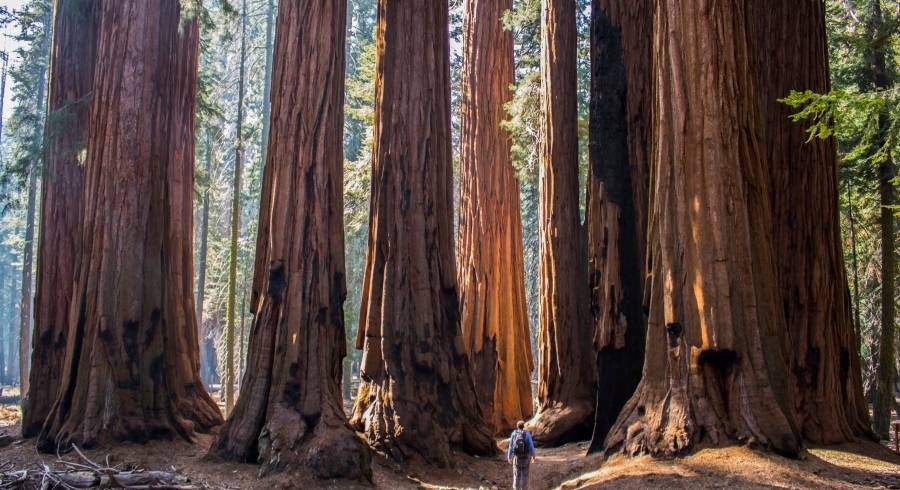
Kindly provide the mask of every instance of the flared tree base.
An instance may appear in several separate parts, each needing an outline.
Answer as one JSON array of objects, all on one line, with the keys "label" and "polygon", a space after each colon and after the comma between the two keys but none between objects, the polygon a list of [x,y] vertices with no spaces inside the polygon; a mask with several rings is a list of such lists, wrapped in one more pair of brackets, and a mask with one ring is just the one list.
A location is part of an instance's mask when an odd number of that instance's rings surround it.
[{"label": "flared tree base", "polygon": [[[355,430],[364,433],[369,444],[373,449],[398,462],[405,462],[418,457],[430,464],[446,467],[451,466],[453,449],[472,455],[487,456],[497,453],[494,439],[486,425],[475,421],[466,422],[465,413],[475,408],[468,407],[462,411],[452,406],[438,406],[432,403],[403,403],[393,397],[385,390],[371,383],[364,383],[360,388],[359,395],[350,424]],[[455,421],[447,426],[440,425],[440,421]]]},{"label": "flared tree base", "polygon": [[222,424],[221,414],[212,400],[207,396],[198,396],[191,400],[185,400],[177,404],[178,408],[152,419],[127,414],[141,413],[140,409],[124,410],[106,418],[106,412],[84,411],[57,415],[59,407],[55,407],[39,436],[36,444],[38,451],[51,454],[69,451],[73,445],[87,449],[114,445],[123,442],[144,443],[153,440],[165,440],[180,437],[192,442],[196,433],[210,433],[213,429]]},{"label": "flared tree base", "polygon": [[[276,472],[291,471],[301,468],[306,468],[319,479],[329,479],[372,480],[371,457],[369,449],[346,425],[330,426],[324,424],[319,426],[311,438],[294,439],[295,434],[283,434],[281,439],[271,437],[270,433],[262,433],[259,438],[261,467],[260,477]],[[284,427],[280,432],[289,432],[291,427]]]},{"label": "flared tree base", "polygon": [[532,432],[535,444],[542,446],[558,446],[570,442],[591,439],[594,409],[590,400],[579,400],[565,404],[556,402],[545,407],[540,407],[537,414],[526,424],[526,429]]},{"label": "flared tree base", "polygon": [[236,427],[232,419],[210,451],[213,456],[232,461],[261,464],[260,477],[279,472],[308,471],[319,479],[343,479],[372,481],[370,450],[345,423],[320,420],[311,431],[307,430],[307,422],[300,418],[286,423],[272,423],[258,430]]}]

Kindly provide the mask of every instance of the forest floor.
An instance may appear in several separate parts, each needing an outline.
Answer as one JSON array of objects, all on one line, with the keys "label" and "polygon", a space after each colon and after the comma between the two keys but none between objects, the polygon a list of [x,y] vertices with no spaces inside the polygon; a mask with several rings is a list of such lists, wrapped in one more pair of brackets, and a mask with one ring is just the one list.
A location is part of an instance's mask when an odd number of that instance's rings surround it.
[{"label": "forest floor", "polygon": [[[883,446],[868,441],[834,446],[809,448],[800,460],[791,460],[741,447],[701,449],[688,456],[669,460],[656,460],[648,457],[628,458],[616,456],[605,461],[599,456],[584,456],[587,443],[570,444],[559,448],[539,449],[537,462],[531,469],[531,489],[538,490],[557,488],[565,489],[728,488],[900,488],[900,456]],[[256,466],[211,460],[205,456],[213,437],[201,435],[194,444],[179,440],[155,442],[141,445],[123,444],[109,450],[84,451],[91,460],[133,464],[140,468],[178,472],[197,484],[213,489],[314,488],[372,489],[371,485],[336,481],[328,482],[317,481],[307,475],[277,474],[258,481]],[[402,466],[378,456],[373,459],[374,487],[395,490],[410,488],[438,489],[453,488],[508,488],[512,470],[499,452],[505,451],[507,440],[498,440],[498,456],[482,458],[459,455],[451,468],[437,468],[417,463]],[[0,464],[22,469],[45,463],[52,466],[57,456],[37,453],[31,441],[17,439],[14,443],[0,450]],[[7,398],[0,400],[0,434],[18,435],[18,407]],[[77,462],[77,455],[68,454],[63,459]]]}]

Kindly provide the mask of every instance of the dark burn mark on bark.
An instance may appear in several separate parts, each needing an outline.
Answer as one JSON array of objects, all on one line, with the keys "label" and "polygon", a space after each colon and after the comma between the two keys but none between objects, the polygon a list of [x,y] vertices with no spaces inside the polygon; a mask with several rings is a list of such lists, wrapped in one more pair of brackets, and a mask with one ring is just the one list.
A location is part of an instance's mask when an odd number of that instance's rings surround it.
[{"label": "dark burn mark on bark", "polygon": [[153,382],[158,385],[162,385],[164,381],[164,360],[162,355],[158,355],[153,358],[150,364],[149,369],[149,375]]},{"label": "dark burn mark on bark", "polygon": [[290,381],[285,383],[283,391],[283,398],[286,404],[290,406],[295,407],[300,403],[301,393],[301,389],[300,384],[296,381]]},{"label": "dark burn mark on bark", "polygon": [[156,333],[161,323],[161,310],[158,308],[154,308],[151,313],[150,320],[150,324],[149,328],[145,331],[144,338],[144,348],[148,348],[153,341]]},{"label": "dark burn mark on bark", "polygon": [[704,374],[706,381],[707,394],[713,398],[715,410],[720,411],[719,418],[724,418],[729,406],[731,379],[734,371],[734,367],[738,362],[738,355],[736,351],[728,349],[717,350],[713,349],[702,350],[697,359],[697,364]]},{"label": "dark burn mark on bark", "polygon": [[139,355],[138,339],[140,322],[132,320],[125,320],[122,325],[122,341],[123,347],[129,359],[137,359]]},{"label": "dark burn mark on bark", "polygon": [[456,287],[452,287],[443,289],[444,299],[445,317],[448,321],[445,325],[458,325],[459,319],[459,294]]},{"label": "dark burn mark on bark", "polygon": [[[300,407],[302,390],[298,380],[301,378],[301,371],[298,362],[294,362],[289,365],[288,372],[288,379],[285,383],[282,393],[282,399],[288,406],[295,407]],[[315,427],[311,425],[308,427]]]},{"label": "dark burn mark on bark", "polygon": [[271,298],[274,304],[278,305],[282,303],[283,299],[283,293],[287,286],[284,265],[281,261],[275,261],[270,268],[269,274],[267,295]]},{"label": "dark burn mark on bark", "polygon": [[404,213],[409,210],[411,197],[411,191],[407,188],[403,193],[400,205],[400,209],[402,213]]},{"label": "dark burn mark on bark", "polygon": [[700,352],[696,363],[700,366],[708,365],[712,367],[717,371],[724,374],[730,374],[734,366],[738,360],[738,355],[736,351],[728,349],[717,350],[713,349],[707,349]]},{"label": "dark burn mark on bark", "polygon": [[346,295],[345,280],[344,275],[340,272],[334,272],[332,282],[332,291],[330,297],[330,303],[329,307],[331,318],[331,324],[338,332],[343,333],[345,328],[344,323],[343,306]]},{"label": "dark burn mark on bark", "polygon": [[822,362],[821,355],[821,351],[818,347],[809,348],[808,362],[808,366],[806,370],[809,374],[809,380],[812,385],[810,386],[817,386],[821,363]]},{"label": "dark burn mark on bark", "polygon": [[40,344],[43,348],[38,351],[39,354],[47,355],[46,347],[49,347],[53,342],[53,335],[56,330],[56,327],[49,325],[41,334],[38,340]]},{"label": "dark burn mark on bark", "polygon": [[683,332],[683,324],[676,322],[666,324],[666,330],[668,335],[669,343],[669,347],[673,348],[678,346],[680,340]]}]

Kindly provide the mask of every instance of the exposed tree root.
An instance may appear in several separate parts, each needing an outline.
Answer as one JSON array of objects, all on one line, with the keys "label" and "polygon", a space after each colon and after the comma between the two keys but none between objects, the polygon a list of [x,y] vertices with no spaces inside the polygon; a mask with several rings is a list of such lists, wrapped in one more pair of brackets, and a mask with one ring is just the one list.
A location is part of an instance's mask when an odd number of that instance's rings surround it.
[{"label": "exposed tree root", "polygon": [[578,400],[568,404],[552,404],[548,407],[542,408],[526,425],[527,429],[532,432],[536,443],[540,445],[558,446],[572,441],[589,439],[592,431],[593,413],[593,408],[587,400]]}]

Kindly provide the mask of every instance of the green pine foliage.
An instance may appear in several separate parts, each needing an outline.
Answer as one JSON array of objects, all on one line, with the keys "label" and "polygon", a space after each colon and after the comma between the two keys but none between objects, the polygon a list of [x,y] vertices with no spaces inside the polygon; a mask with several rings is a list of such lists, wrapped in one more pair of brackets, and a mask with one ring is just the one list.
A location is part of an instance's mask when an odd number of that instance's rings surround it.
[{"label": "green pine foliage", "polygon": [[[793,117],[795,123],[806,125],[810,138],[835,138],[839,149],[841,222],[846,265],[863,364],[864,384],[867,396],[873,396],[881,320],[882,251],[879,221],[881,205],[878,189],[879,178],[878,167],[883,164],[896,165],[900,150],[900,88],[897,84],[898,48],[900,44],[900,11],[896,2],[881,0],[882,17],[878,20],[873,14],[873,0],[827,0],[829,52],[832,88],[829,92],[793,91],[782,100],[797,111]],[[883,51],[887,59],[885,75],[887,86],[878,87],[873,78],[871,54],[876,51]],[[900,213],[897,203],[886,204]],[[900,185],[900,180],[894,179],[894,185]]]}]

